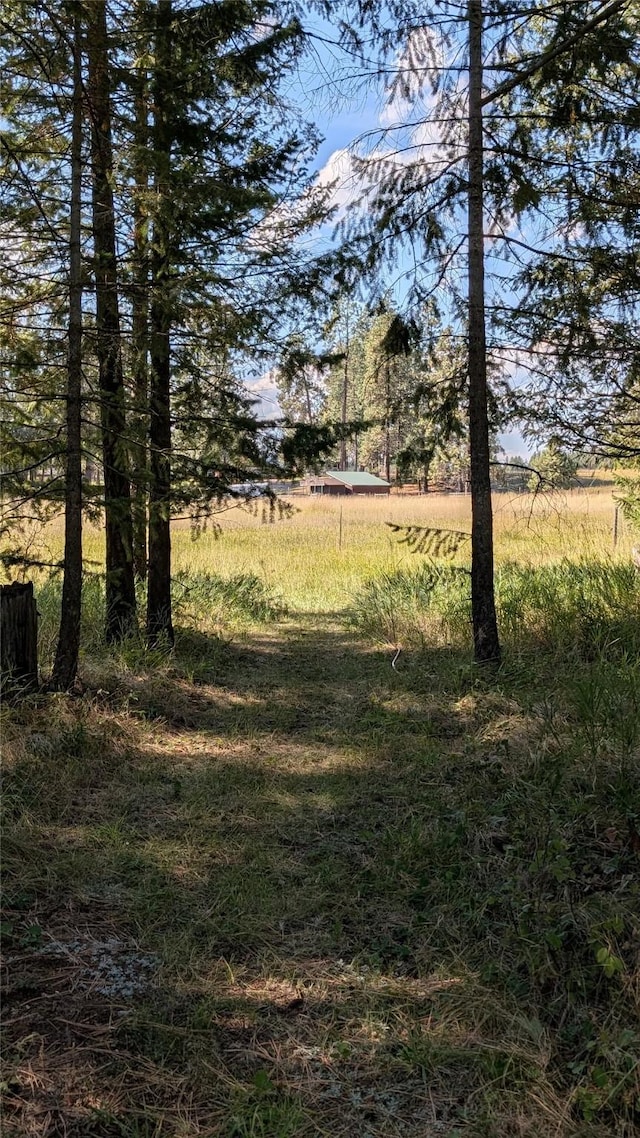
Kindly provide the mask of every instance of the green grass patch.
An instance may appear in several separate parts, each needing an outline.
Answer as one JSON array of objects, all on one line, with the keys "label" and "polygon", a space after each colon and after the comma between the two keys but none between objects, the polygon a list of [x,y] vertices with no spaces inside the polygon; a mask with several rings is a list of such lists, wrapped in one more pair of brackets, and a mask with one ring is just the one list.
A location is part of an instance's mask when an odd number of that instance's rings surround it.
[{"label": "green grass patch", "polygon": [[[632,564],[609,561],[566,561],[536,566],[506,563],[496,571],[496,603],[500,630],[507,650],[540,650],[566,660],[575,656],[589,661],[604,652],[640,654],[640,575]],[[424,562],[416,566],[374,576],[355,593],[350,615],[354,627],[378,643],[413,648],[438,647],[449,644],[463,648],[470,640],[470,574],[461,567]]]},{"label": "green grass patch", "polygon": [[[199,637],[205,636],[207,657],[211,657],[212,639],[217,638],[222,646],[255,625],[272,623],[285,615],[286,607],[280,595],[253,572],[239,572],[226,577],[206,572],[191,573],[182,570],[175,575],[172,586],[174,623],[178,641],[182,643],[181,659],[191,656],[197,672]],[[151,651],[145,648],[142,637],[131,636],[123,645],[108,649],[104,643],[105,588],[103,578],[97,574],[87,574],[83,586],[82,609],[82,671],[91,670],[96,660],[108,656],[111,663],[118,661],[123,670],[158,667],[166,660],[166,653]],[[61,582],[57,576],[37,583],[36,592],[39,615],[39,660],[45,673],[52,665],[59,625]],[[145,598],[144,589],[138,588],[138,601],[141,623],[144,615]]]},{"label": "green grass patch", "polygon": [[[486,674],[473,666],[469,652],[469,578],[464,569],[369,560],[336,580],[305,579],[286,612],[277,583],[240,562],[195,567],[176,582],[177,642],[172,655],[147,653],[136,641],[108,652],[101,642],[102,587],[98,578],[87,583],[83,697],[39,694],[4,710],[4,1134],[17,1138],[139,1138],[368,1136],[372,1138],[633,1138],[640,1125],[638,979],[640,911],[640,655],[637,576],[620,560],[503,564],[498,574],[498,603],[506,650],[504,667]],[[43,645],[57,621],[56,585],[40,589]],[[342,612],[295,612],[308,601],[327,606]]]}]

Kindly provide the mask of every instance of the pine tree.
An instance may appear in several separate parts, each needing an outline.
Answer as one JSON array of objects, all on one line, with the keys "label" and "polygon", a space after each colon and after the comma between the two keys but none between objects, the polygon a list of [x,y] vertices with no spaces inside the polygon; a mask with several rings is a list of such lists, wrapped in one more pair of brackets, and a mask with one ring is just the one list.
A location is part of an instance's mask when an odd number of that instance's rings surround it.
[{"label": "pine tree", "polygon": [[66,401],[65,531],[64,548],[64,571],[60,625],[51,685],[57,690],[69,690],[75,681],[79,655],[82,593],[82,363],[82,263],[81,259],[82,149],[84,108],[82,50],[82,28],[80,16],[76,9],[72,24],[73,79],[72,94],[72,131],[70,165],[71,187],[69,246],[69,321]]},{"label": "pine tree", "polygon": [[468,378],[469,446],[472,515],[472,564],[471,569],[472,617],[475,657],[478,662],[499,661],[500,653],[494,590],[493,526],[490,467],[484,268],[484,139],[482,98],[483,78],[483,36],[484,14],[482,0],[469,0],[468,29],[469,45],[467,234],[468,244]]},{"label": "pine tree", "polygon": [[163,640],[172,645],[174,637],[171,614],[171,542],[170,531],[171,509],[171,338],[173,298],[172,275],[174,266],[172,245],[175,240],[172,221],[173,199],[171,180],[171,151],[173,136],[171,98],[172,78],[175,65],[172,48],[172,0],[156,0],[155,53],[152,102],[153,108],[152,146],[154,178],[154,197],[150,267],[150,358],[149,415],[150,476],[148,548],[149,564],[147,583],[147,638],[152,646]]},{"label": "pine tree", "polygon": [[[389,473],[401,480],[418,480],[424,487],[428,483],[430,466],[447,441],[468,433],[461,411],[461,392],[464,382],[463,360],[450,331],[446,330],[432,343],[422,344],[418,321],[407,323],[388,300],[374,314],[348,303],[348,319],[337,309],[330,320],[325,333],[336,361],[327,373],[325,420],[331,424],[344,423],[349,429],[343,444],[348,468],[363,465],[384,474],[389,463]],[[425,313],[422,324],[429,324],[429,316]],[[345,371],[347,376],[345,408]],[[342,454],[342,441],[337,455]]]},{"label": "pine tree", "polygon": [[[530,159],[543,172],[538,189],[542,210],[538,244],[542,252],[531,253],[518,276],[522,299],[514,312],[505,314],[506,332],[523,345],[520,364],[528,379],[519,390],[524,415],[572,447],[627,463],[640,454],[638,439],[640,395],[640,355],[635,328],[639,319],[640,269],[637,250],[640,237],[640,161],[637,144],[639,85],[640,6],[629,2],[577,50],[556,60],[553,86],[537,73],[520,93],[522,108],[537,126],[529,140]],[[575,4],[567,13],[567,20],[577,24],[585,8]],[[553,133],[543,126],[553,121]]]},{"label": "pine tree", "polygon": [[96,301],[96,351],[99,369],[99,394],[102,440],[106,553],[106,604],[105,627],[107,640],[118,640],[136,628],[136,604],[133,557],[133,536],[129,474],[122,342],[120,321],[119,278],[116,256],[116,223],[112,185],[114,176],[109,54],[107,40],[106,0],[93,0],[87,7],[88,102],[91,131],[94,270]]},{"label": "pine tree", "polygon": [[[72,65],[73,19],[64,12],[52,22],[47,5],[4,4],[0,10],[3,31],[1,64],[3,127],[0,137],[0,185],[5,255],[0,261],[3,339],[2,397],[3,527],[12,529],[14,538],[32,519],[44,521],[61,507],[64,497],[63,475],[65,459],[65,388],[68,371],[69,271],[69,193],[70,147],[73,95]],[[19,544],[7,556],[20,558]]]},{"label": "pine tree", "polygon": [[[259,0],[179,7],[168,0],[158,0],[155,11],[151,148],[154,182],[151,222],[149,554],[147,630],[149,641],[172,640],[170,584],[170,520],[172,505],[172,418],[190,410],[203,373],[200,352],[206,351],[213,374],[232,349],[237,358],[267,335],[271,336],[284,308],[295,296],[300,261],[295,249],[295,236],[317,216],[321,196],[310,194],[293,214],[282,200],[283,186],[300,191],[309,183],[300,161],[315,144],[314,132],[290,130],[277,94],[278,76],[294,62],[302,38],[298,23],[275,20],[272,4]],[[248,443],[248,411],[230,385],[225,401],[228,427],[237,422],[239,446],[259,457],[261,446]],[[207,493],[214,499],[224,491],[224,478],[204,477],[197,497],[200,508]],[[220,382],[216,381],[217,400],[223,400]],[[178,374],[188,377],[183,385],[177,382]]]},{"label": "pine tree", "polygon": [[[324,418],[327,423],[340,423],[345,435],[340,440],[336,461],[339,469],[358,469],[363,461],[362,448],[363,436],[367,429],[365,408],[367,383],[365,358],[367,334],[371,324],[371,317],[366,308],[352,301],[347,293],[337,298],[330,316],[323,330],[324,337],[330,352],[335,358],[335,362],[328,368],[324,376],[326,391]],[[349,423],[353,425],[352,431],[347,430]]]},{"label": "pine tree", "polygon": [[[40,256],[25,258],[22,268],[20,324],[31,331],[30,361],[20,380],[31,397],[31,437],[42,431],[42,408],[46,406],[59,444],[44,457],[45,469],[35,460],[31,507],[43,501],[54,510],[64,495],[67,531],[71,513],[76,537],[65,544],[61,639],[54,670],[54,682],[65,687],[77,664],[77,637],[70,627],[79,628],[79,593],[82,571],[77,533],[83,498],[89,499],[81,484],[82,465],[94,464],[97,411],[102,420],[106,501],[107,555],[107,636],[121,635],[136,618],[132,578],[126,583],[127,532],[126,481],[122,486],[124,419],[118,319],[110,130],[109,86],[104,4],[32,5],[10,4],[16,48],[7,37],[6,72],[11,93],[6,151],[12,179],[28,186],[31,201],[28,217],[23,209],[16,235],[31,254],[40,249]],[[93,335],[94,316],[89,302],[82,303],[90,290],[89,275],[81,255],[89,223],[84,201],[88,163],[83,137],[91,138],[94,262],[97,326]],[[54,365],[69,324],[68,389],[63,393]],[[75,233],[67,246],[65,210],[69,210]],[[73,299],[65,320],[61,300],[70,291]],[[98,355],[99,377],[95,397],[93,347]],[[63,434],[59,411],[64,398],[66,406],[66,423]],[[88,68],[83,55],[86,41],[90,57]]]},{"label": "pine tree", "polygon": [[[2,267],[3,308],[8,319],[5,325],[4,422],[3,479],[8,507],[7,523],[16,537],[21,524],[29,531],[34,521],[43,520],[65,508],[64,567],[60,628],[51,683],[63,690],[73,686],[78,665],[82,578],[82,513],[84,494],[82,482],[87,404],[84,367],[83,296],[85,281],[82,247],[86,219],[83,215],[84,120],[85,112],[81,8],[78,4],[14,3],[2,5],[3,157],[2,200],[8,256]],[[27,544],[5,552],[5,563],[46,567],[37,558],[32,562]]]},{"label": "pine tree", "polygon": [[133,94],[131,151],[132,211],[132,241],[130,274],[131,344],[129,353],[131,377],[131,412],[129,422],[132,488],[133,557],[135,574],[140,581],[146,581],[148,565],[147,513],[148,509],[148,446],[149,350],[149,204],[150,142],[149,127],[150,105],[148,82],[149,48],[151,36],[148,0],[137,0],[133,15],[134,43],[137,49],[131,62]]},{"label": "pine tree", "polygon": [[280,363],[275,372],[275,381],[280,407],[287,420],[312,426],[317,425],[323,416],[326,400],[322,363],[317,354],[306,344],[301,334],[295,334],[288,338],[282,353]]},{"label": "pine tree", "polygon": [[[82,411],[84,457],[95,466],[96,415],[101,415],[106,440],[105,481],[116,473],[121,482],[106,487],[109,520],[120,511],[120,525],[108,541],[107,612],[115,635],[133,624],[132,555],[127,467],[129,453],[134,458],[138,570],[144,575],[145,499],[148,490],[151,565],[147,621],[150,640],[171,642],[170,512],[185,509],[199,517],[224,496],[239,467],[252,475],[296,461],[299,447],[293,427],[278,437],[258,422],[236,375],[249,356],[272,355],[288,309],[307,303],[300,293],[317,286],[317,274],[296,244],[296,236],[322,213],[324,192],[314,192],[304,162],[316,144],[315,131],[298,126],[278,97],[278,76],[293,63],[301,41],[299,25],[274,18],[272,6],[265,2],[201,4],[141,1],[131,10],[104,3],[73,6],[88,33],[89,72],[84,71],[93,147],[96,331],[88,265],[82,265],[85,288]],[[66,347],[70,128],[71,42],[68,21],[47,3],[30,5],[8,0],[2,9],[13,29],[2,52],[10,87],[3,141],[8,176],[2,190],[10,205],[15,262],[2,266],[13,328],[8,384],[12,487],[26,486],[35,502],[58,503],[64,491],[63,378]],[[88,216],[81,199],[82,242],[86,243]],[[171,453],[174,427],[180,450]],[[316,443],[305,435],[303,451]],[[148,446],[140,427],[148,425]]]},{"label": "pine tree", "polygon": [[[534,77],[555,90],[557,62],[580,51],[616,19],[627,5],[625,0],[555,6],[548,14],[537,5],[498,0],[491,5],[491,22],[486,22],[483,0],[471,0],[466,4],[446,0],[427,16],[418,2],[367,3],[358,7],[359,28],[347,19],[342,29],[367,65],[362,28],[372,31],[382,50],[381,73],[386,76],[395,65],[395,81],[384,81],[391,105],[412,109],[407,126],[406,117],[370,136],[370,151],[353,159],[363,182],[366,209],[351,227],[352,262],[369,275],[378,273],[399,248],[410,248],[414,270],[407,282],[407,304],[417,304],[434,297],[440,308],[464,313],[468,343],[468,396],[472,506],[472,601],[475,653],[477,661],[497,661],[500,656],[494,597],[490,476],[488,363],[500,360],[499,342],[494,338],[494,318],[505,303],[499,285],[490,292],[490,335],[487,339],[487,291],[484,276],[486,239],[490,234],[508,254],[524,243],[507,232],[510,218],[535,211],[540,201],[539,177],[526,165],[530,130],[518,114],[517,100],[529,90]],[[461,82],[458,63],[452,68],[446,60],[453,50],[458,61],[466,51],[468,83]],[[457,289],[461,248],[466,247],[466,292]],[[483,85],[484,59],[495,77],[488,89]],[[459,236],[463,201],[467,210],[464,242]],[[424,109],[423,130],[414,132],[421,105]]]}]

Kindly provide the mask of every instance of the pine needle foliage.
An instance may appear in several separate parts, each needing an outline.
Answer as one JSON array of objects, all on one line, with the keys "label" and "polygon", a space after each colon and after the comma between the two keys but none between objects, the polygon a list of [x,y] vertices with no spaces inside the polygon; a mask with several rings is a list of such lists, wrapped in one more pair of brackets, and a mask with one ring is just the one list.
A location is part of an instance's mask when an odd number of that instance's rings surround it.
[{"label": "pine needle foliage", "polygon": [[456,555],[465,542],[470,540],[470,532],[413,525],[403,525],[387,522],[387,526],[394,532],[403,535],[398,538],[399,544],[406,544],[413,553],[425,554],[431,557],[452,557]]}]

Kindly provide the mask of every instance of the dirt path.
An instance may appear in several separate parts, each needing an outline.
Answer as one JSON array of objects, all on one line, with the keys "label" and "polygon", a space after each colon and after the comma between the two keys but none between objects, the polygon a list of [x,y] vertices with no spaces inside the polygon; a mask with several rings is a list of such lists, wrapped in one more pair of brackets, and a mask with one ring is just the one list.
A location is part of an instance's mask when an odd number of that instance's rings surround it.
[{"label": "dirt path", "polygon": [[56,737],[27,771],[20,793],[32,795],[27,822],[15,832],[17,870],[9,907],[7,1135],[80,1138],[189,1138],[196,1135],[275,1138],[314,1135],[414,1138],[455,1134],[476,1078],[474,1060],[440,1066],[464,1028],[465,969],[443,964],[432,911],[434,859],[443,857],[439,826],[452,810],[443,770],[473,720],[465,700],[433,691],[434,679],[410,661],[393,671],[390,653],[372,650],[333,616],[295,618],[224,649],[190,633],[176,667],[118,679],[89,700],[68,703]]}]

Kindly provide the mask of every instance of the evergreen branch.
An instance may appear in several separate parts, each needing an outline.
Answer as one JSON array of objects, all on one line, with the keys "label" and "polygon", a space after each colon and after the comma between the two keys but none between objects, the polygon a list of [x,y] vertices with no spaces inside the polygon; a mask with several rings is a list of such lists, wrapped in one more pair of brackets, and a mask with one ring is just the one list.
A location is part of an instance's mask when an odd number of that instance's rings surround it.
[{"label": "evergreen branch", "polygon": [[32,558],[14,551],[8,551],[0,554],[0,561],[6,569],[18,567],[25,569],[37,568],[40,569],[51,569],[59,571],[64,569],[64,561],[44,561],[36,558]]},{"label": "evergreen branch", "polygon": [[388,522],[386,524],[393,532],[403,534],[398,538],[399,544],[407,544],[411,552],[427,554],[432,557],[451,557],[456,555],[464,542],[470,540],[471,534],[464,531],[412,525],[407,526]]},{"label": "evergreen branch", "polygon": [[579,43],[588,34],[614,15],[623,10],[628,5],[628,0],[611,0],[611,3],[605,3],[598,12],[577,31],[562,42],[551,47],[536,57],[523,71],[519,71],[509,79],[500,84],[491,92],[481,99],[481,106],[484,107],[521,85],[535,73]]},{"label": "evergreen branch", "polygon": [[64,244],[63,239],[60,234],[53,226],[42,205],[40,197],[34,188],[32,180],[26,172],[24,168],[23,164],[17,154],[4,135],[0,135],[0,143],[8,154],[10,158],[14,163],[28,191],[30,197],[46,228],[50,233],[55,243],[62,245]]}]

